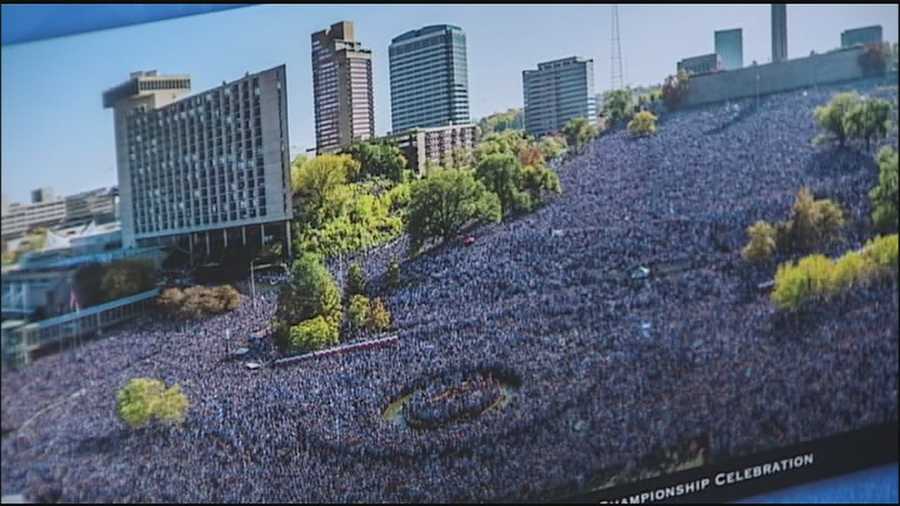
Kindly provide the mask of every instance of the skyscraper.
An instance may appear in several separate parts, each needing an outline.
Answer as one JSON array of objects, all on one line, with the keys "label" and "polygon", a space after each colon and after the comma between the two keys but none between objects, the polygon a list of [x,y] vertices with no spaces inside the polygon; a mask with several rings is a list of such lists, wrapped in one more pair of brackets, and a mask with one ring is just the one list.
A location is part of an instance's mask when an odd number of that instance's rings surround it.
[{"label": "skyscraper", "polygon": [[559,132],[569,120],[576,118],[586,118],[591,125],[596,125],[596,97],[594,91],[594,83],[593,60],[576,57],[570,57],[538,64],[538,70],[523,70],[524,115],[525,129],[530,134],[536,136]]},{"label": "skyscraper", "polygon": [[416,127],[434,127],[469,123],[469,106],[466,43],[465,33],[460,27],[449,25],[433,25],[405,33],[393,39],[389,47],[391,96],[392,130],[395,134]]},{"label": "skyscraper", "polygon": [[205,243],[207,252],[215,245],[264,244],[268,233],[281,235],[289,241],[287,222],[292,216],[289,165],[289,149],[285,66],[281,65],[237,80],[189,97],[190,76],[158,76],[155,71],[132,73],[129,80],[103,94],[103,106],[114,109],[122,243],[127,248],[180,242],[193,255],[194,243]]},{"label": "skyscraper", "polygon": [[370,139],[375,133],[372,67],[372,53],[355,40],[353,22],[342,21],[332,25],[329,29],[311,34],[314,103],[316,132],[316,153],[335,151],[357,140]]},{"label": "skyscraper", "polygon": [[772,54],[772,61],[777,62],[782,61],[787,59],[787,34],[786,11],[786,4],[772,4],[771,9]]},{"label": "skyscraper", "polygon": [[721,61],[722,66],[722,70],[731,70],[743,68],[742,33],[742,29],[738,28],[737,29],[723,30],[715,31],[714,37],[715,41],[715,52]]}]

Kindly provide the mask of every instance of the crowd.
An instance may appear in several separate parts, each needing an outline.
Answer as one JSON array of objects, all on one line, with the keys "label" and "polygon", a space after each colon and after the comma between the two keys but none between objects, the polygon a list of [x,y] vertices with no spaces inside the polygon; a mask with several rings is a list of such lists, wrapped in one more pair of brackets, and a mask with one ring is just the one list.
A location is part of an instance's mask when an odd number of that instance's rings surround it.
[{"label": "crowd", "polygon": [[456,372],[438,379],[414,391],[404,407],[404,418],[412,427],[429,429],[478,416],[500,400],[503,393],[501,383],[490,374],[477,374],[472,377],[461,372]]},{"label": "crowd", "polygon": [[[356,258],[370,278],[369,295],[383,297],[392,314],[399,345],[339,355],[302,365],[248,370],[241,360],[224,360],[226,345],[251,347],[248,359],[268,361],[274,354],[268,337],[257,337],[275,312],[275,291],[258,289],[256,302],[244,286],[242,305],[234,312],[184,324],[148,316],[100,339],[39,360],[24,370],[2,372],[2,492],[27,494],[53,483],[66,501],[239,501],[243,502],[456,501],[546,497],[548,490],[576,490],[613,471],[634,475],[657,465],[651,457],[708,441],[707,459],[721,459],[897,420],[898,302],[895,279],[836,300],[802,321],[776,315],[765,293],[753,292],[741,273],[751,268],[739,260],[747,226],[759,219],[784,220],[800,185],[811,186],[816,196],[836,199],[849,212],[844,243],[832,246],[836,253],[867,238],[868,192],[878,178],[870,155],[838,154],[810,144],[816,133],[811,111],[845,86],[832,86],[715,106],[663,115],[657,136],[632,140],[624,131],[604,136],[559,168],[563,193],[532,214],[477,229],[472,247],[449,245],[404,261],[405,239]],[[129,431],[114,417],[115,392],[132,377],[148,376],[179,384],[192,403],[184,427]],[[481,406],[496,389],[485,384],[455,403],[432,404],[426,400],[475,371],[503,371],[518,382],[507,404],[464,421],[422,431],[387,422],[382,414],[389,403],[419,388],[423,393],[408,408],[429,420]],[[401,260],[401,287],[388,290],[384,276],[392,259]],[[861,92],[897,97],[867,80],[852,85]],[[649,279],[628,279],[635,266],[653,266]],[[688,269],[664,269],[691,259]],[[733,106],[751,110],[735,116]],[[337,274],[345,265],[329,264]]]}]

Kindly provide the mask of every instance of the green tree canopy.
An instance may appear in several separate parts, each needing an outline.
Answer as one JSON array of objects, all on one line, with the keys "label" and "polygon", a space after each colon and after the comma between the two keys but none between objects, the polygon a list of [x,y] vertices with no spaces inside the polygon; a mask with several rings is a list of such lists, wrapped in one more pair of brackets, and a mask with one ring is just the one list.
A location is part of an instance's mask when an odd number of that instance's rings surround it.
[{"label": "green tree canopy", "polygon": [[167,424],[183,424],[190,403],[178,384],[167,388],[161,380],[146,378],[132,378],[117,394],[117,405],[116,410],[119,418],[131,428],[139,428],[145,426],[154,419]]},{"label": "green tree canopy", "polygon": [[407,161],[401,150],[393,143],[385,141],[377,142],[358,142],[351,145],[345,152],[361,165],[357,177],[350,180],[358,180],[364,177],[383,177],[395,182],[403,181],[403,175],[408,166]]},{"label": "green tree canopy", "polygon": [[[614,125],[627,120],[631,117],[633,109],[633,95],[631,91],[627,89],[620,89],[606,92],[603,97],[603,101],[602,112],[606,119],[608,125]],[[566,136],[570,146],[574,145],[568,135]]]},{"label": "green tree canopy", "polygon": [[483,135],[488,135],[495,132],[503,132],[509,130],[520,130],[524,128],[524,118],[522,108],[511,108],[505,112],[495,113],[485,117],[479,121],[479,126]]},{"label": "green tree canopy", "polygon": [[340,214],[350,197],[346,189],[347,182],[358,175],[360,164],[349,155],[343,155],[323,154],[312,159],[303,161],[298,165],[292,166],[292,187],[300,202],[300,218],[303,222],[312,227],[317,227],[329,219]]},{"label": "green tree canopy", "polygon": [[339,333],[337,325],[322,316],[318,316],[304,321],[290,327],[289,334],[289,344],[285,349],[296,352],[310,352],[319,350],[337,345],[339,341]]},{"label": "green tree canopy", "polygon": [[482,159],[476,169],[476,178],[490,191],[499,197],[502,213],[505,216],[510,214],[530,211],[532,203],[530,196],[520,190],[522,174],[522,168],[518,160],[512,154],[492,154]]},{"label": "green tree canopy", "polygon": [[389,328],[391,324],[391,314],[380,297],[372,300],[369,306],[367,325],[369,329],[378,332],[383,331]]},{"label": "green tree canopy", "polygon": [[357,295],[363,295],[365,292],[365,287],[366,283],[365,274],[359,263],[355,262],[349,266],[347,280],[347,284],[345,292],[345,296],[350,297]]},{"label": "green tree canopy", "polygon": [[368,298],[362,295],[353,295],[350,300],[347,313],[350,322],[353,328],[358,329],[363,328],[366,324],[369,318],[370,302]]},{"label": "green tree canopy", "polygon": [[122,260],[107,266],[102,278],[100,288],[104,301],[109,301],[132,295],[152,289],[157,281],[152,265],[144,261]]},{"label": "green tree canopy", "polygon": [[886,146],[879,151],[877,158],[880,172],[879,177],[879,184],[871,190],[870,195],[873,207],[873,222],[878,229],[888,232],[898,230],[898,207],[900,207],[900,197],[898,197],[898,180],[900,176],[898,172],[898,153],[893,148]]},{"label": "green tree canopy", "polygon": [[278,304],[274,320],[274,326],[276,334],[276,343],[283,349],[289,348],[292,339],[291,328],[301,322],[319,317],[335,327],[335,332],[341,321],[341,303],[340,292],[334,279],[325,267],[319,256],[305,251],[294,261],[289,282],[284,285],[279,293]]},{"label": "green tree canopy", "polygon": [[501,217],[501,207],[499,198],[488,190],[468,171],[445,170],[436,172],[424,179],[414,182],[411,191],[407,228],[411,239],[411,249],[417,252],[427,240],[433,239],[448,240],[458,233],[468,222],[477,221],[482,222],[499,221]]},{"label": "green tree canopy", "polygon": [[552,160],[566,153],[567,146],[565,138],[561,136],[544,136],[539,142],[538,146],[542,153],[545,160]]},{"label": "green tree canopy", "polygon": [[838,141],[840,147],[844,147],[847,136],[844,119],[847,113],[859,104],[861,100],[859,94],[855,92],[845,92],[835,95],[827,105],[818,107],[814,110],[814,117],[819,127],[825,131],[825,136],[818,139],[819,142],[832,138]]},{"label": "green tree canopy", "polygon": [[327,257],[363,250],[381,244],[399,236],[403,230],[402,212],[398,209],[392,210],[394,199],[403,197],[401,192],[385,192],[380,196],[375,196],[358,184],[342,186],[334,192],[341,195],[335,199],[341,201],[340,209],[326,220],[314,227],[308,224],[298,227],[295,248],[301,251],[308,251]]},{"label": "green tree canopy", "polygon": [[514,156],[518,156],[520,150],[528,145],[528,139],[523,131],[519,130],[510,130],[500,133],[495,133],[485,136],[478,145],[475,150],[473,156],[476,165],[482,161],[485,157],[496,154],[510,154]]},{"label": "green tree canopy", "polygon": [[863,139],[866,143],[866,151],[870,148],[871,140],[884,137],[890,129],[890,114],[893,107],[889,101],[875,98],[870,98],[856,103],[846,111],[842,121],[842,128],[848,138]]},{"label": "green tree canopy", "polygon": [[586,118],[572,118],[564,127],[562,131],[568,146],[572,147],[577,152],[581,152],[586,144],[599,135],[599,132],[596,126],[592,125]]},{"label": "green tree canopy", "polygon": [[646,136],[655,134],[657,117],[649,111],[639,111],[628,124],[628,131],[634,136]]},{"label": "green tree canopy", "polygon": [[747,233],[750,238],[750,242],[742,249],[742,257],[746,260],[753,263],[759,263],[768,260],[774,253],[776,249],[776,231],[773,226],[762,220],[747,228]]}]

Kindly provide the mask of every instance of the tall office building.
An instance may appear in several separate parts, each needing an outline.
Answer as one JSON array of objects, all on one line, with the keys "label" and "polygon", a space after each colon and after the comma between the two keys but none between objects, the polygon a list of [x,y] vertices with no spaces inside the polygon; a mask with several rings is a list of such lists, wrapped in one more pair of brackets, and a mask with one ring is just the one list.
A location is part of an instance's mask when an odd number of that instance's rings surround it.
[{"label": "tall office building", "polygon": [[288,220],[292,217],[289,166],[289,149],[285,66],[281,65],[188,97],[184,97],[190,89],[190,76],[159,76],[155,71],[133,73],[129,80],[103,94],[104,107],[113,108],[116,137],[118,184],[123,247],[188,242],[185,246],[193,255],[195,244],[209,252],[211,243],[227,245],[255,240],[265,244],[268,231],[289,238]]},{"label": "tall office building", "polygon": [[786,8],[786,4],[772,4],[771,9],[772,56],[772,62],[779,62],[787,59],[787,31]]},{"label": "tall office building", "polygon": [[715,46],[715,52],[719,58],[722,70],[733,70],[743,68],[742,28],[727,30],[719,30],[714,32]]},{"label": "tall office building", "polygon": [[856,45],[877,44],[881,44],[883,40],[883,32],[881,24],[845,30],[841,34],[841,48],[848,48]]},{"label": "tall office building", "polygon": [[592,125],[596,124],[597,117],[593,65],[593,60],[576,57],[569,57],[562,59],[538,64],[538,70],[523,70],[524,114],[525,129],[530,134],[536,136],[559,132],[570,119],[582,117],[588,120]]},{"label": "tall office building", "polygon": [[449,25],[433,25],[405,33],[393,39],[389,47],[391,96],[392,128],[393,134],[416,127],[423,128],[464,124],[469,123],[469,108],[466,41],[465,33],[460,27]]},{"label": "tall office building", "polygon": [[362,48],[361,43],[355,40],[353,22],[342,21],[332,25],[329,29],[311,34],[314,103],[316,130],[316,151],[320,153],[335,151],[356,141],[371,138],[375,134],[372,65],[372,54],[370,50]]}]

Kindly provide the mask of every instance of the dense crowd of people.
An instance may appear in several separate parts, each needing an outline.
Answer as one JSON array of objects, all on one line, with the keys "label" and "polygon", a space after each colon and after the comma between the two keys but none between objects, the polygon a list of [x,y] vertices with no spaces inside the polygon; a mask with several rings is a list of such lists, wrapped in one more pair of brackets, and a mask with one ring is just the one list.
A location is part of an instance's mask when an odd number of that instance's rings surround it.
[{"label": "dense crowd of people", "polygon": [[417,428],[434,428],[451,423],[468,419],[481,414],[486,410],[500,401],[503,394],[503,385],[489,373],[471,375],[460,371],[444,376],[414,391],[403,408],[403,414],[406,422]]},{"label": "dense crowd of people", "polygon": [[[636,476],[658,464],[652,455],[692,454],[702,447],[713,461],[897,420],[898,303],[896,279],[857,291],[818,308],[804,319],[781,317],[744,274],[771,277],[775,267],[753,268],[739,260],[747,226],[759,219],[784,220],[800,186],[811,186],[816,196],[836,199],[849,214],[844,241],[825,253],[847,250],[870,236],[868,191],[878,179],[872,155],[812,146],[816,130],[811,111],[847,85],[799,91],[663,115],[656,137],[633,139],[624,131],[610,133],[558,168],[564,193],[530,215],[478,228],[474,245],[448,244],[404,261],[406,239],[330,267],[336,273],[358,260],[371,280],[368,295],[385,297],[399,345],[338,355],[300,365],[248,370],[246,360],[268,361],[275,355],[265,330],[275,310],[275,289],[258,286],[255,302],[244,286],[241,307],[230,313],[188,323],[165,321],[150,314],[99,339],[39,360],[23,370],[2,372],[2,486],[4,495],[55,486],[65,501],[239,501],[243,502],[458,501],[545,497],[549,490],[577,490],[612,472]],[[458,406],[425,402],[469,371],[504,371],[517,382],[508,403],[462,422],[418,429],[388,422],[383,415],[388,403],[420,387],[425,394],[411,408],[439,420]],[[115,392],[131,378],[141,375],[179,384],[192,403],[183,427],[128,430],[115,418]],[[896,90],[868,81],[853,83],[854,89],[896,99]],[[391,289],[384,282],[389,263],[401,260],[401,286]],[[484,384],[480,396],[460,396],[462,410],[481,405],[492,388]],[[246,357],[228,360],[227,348],[250,347]],[[629,274],[645,265],[651,276],[634,279]]]}]

